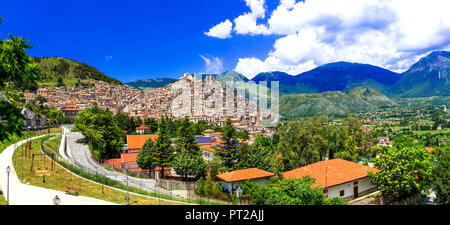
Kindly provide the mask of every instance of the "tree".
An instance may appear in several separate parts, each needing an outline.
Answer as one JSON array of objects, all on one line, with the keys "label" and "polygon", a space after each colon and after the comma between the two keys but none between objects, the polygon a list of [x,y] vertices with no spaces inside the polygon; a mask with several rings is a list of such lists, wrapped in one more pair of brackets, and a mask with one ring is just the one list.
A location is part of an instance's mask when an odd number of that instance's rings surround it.
[{"label": "tree", "polygon": [[273,171],[273,160],[271,160],[271,155],[273,146],[272,145],[272,141],[269,137],[261,135],[256,136],[256,137],[252,147],[251,146],[248,155],[248,167],[251,168],[256,168],[267,171]]},{"label": "tree", "polygon": [[108,110],[101,110],[95,103],[94,107],[85,110],[77,114],[74,124],[74,131],[80,131],[86,138],[91,147],[93,154],[97,159],[114,158],[119,156],[123,147],[124,141],[124,135],[113,118],[113,114]]},{"label": "tree", "polygon": [[21,113],[21,111],[17,104],[17,103],[5,101],[1,99],[2,92],[1,94],[0,92],[0,121],[9,121],[7,122],[0,122],[0,141],[6,140],[10,140],[11,136],[14,134],[21,136],[22,132],[23,122],[23,117]]},{"label": "tree", "polygon": [[208,175],[205,181],[205,193],[209,196],[211,196],[212,195],[213,187],[212,177],[209,175]]},{"label": "tree", "polygon": [[218,183],[215,183],[213,187],[213,188],[212,192],[214,197],[216,198],[220,198],[222,196],[223,190],[222,186]]},{"label": "tree", "polygon": [[237,145],[236,141],[234,140],[236,137],[236,131],[234,127],[232,126],[231,119],[227,118],[225,126],[223,128],[223,132],[222,139],[224,143],[223,147],[217,149],[217,153],[216,151],[217,156],[219,156],[223,163],[223,165],[229,169],[232,169],[234,166],[238,161],[239,157],[239,153],[236,149]]},{"label": "tree", "polygon": [[449,168],[450,164],[450,151],[449,146],[445,148],[439,148],[434,151],[434,156],[437,161],[433,167],[432,173],[432,177],[433,189],[436,194],[436,198],[433,200],[437,204],[450,204],[450,172]]},{"label": "tree", "polygon": [[181,122],[181,123],[177,130],[178,136],[178,138],[176,142],[176,146],[177,152],[181,152],[183,149],[187,151],[194,156],[199,156],[201,155],[201,151],[196,142],[196,141],[192,128],[191,122],[190,122],[188,117],[185,117]]},{"label": "tree", "polygon": [[206,195],[205,186],[205,179],[204,181],[203,177],[200,177],[197,181],[196,183],[195,194],[200,196],[204,196]]},{"label": "tree", "polygon": [[205,162],[201,156],[197,154],[197,155],[193,154],[188,151],[184,149],[183,150],[175,155],[172,165],[176,173],[180,175],[181,175],[186,181],[188,176],[202,177],[205,176],[207,166]]},{"label": "tree", "polygon": [[395,199],[400,199],[409,195],[425,190],[430,186],[431,178],[432,163],[430,154],[426,151],[424,146],[414,145],[399,144],[395,147],[391,148],[386,148],[380,157],[375,160],[374,167],[381,171],[377,173],[368,172],[373,183],[389,197]]},{"label": "tree", "polygon": [[56,86],[59,87],[65,86],[63,79],[64,78],[60,76],[60,77],[57,78],[57,82]]},{"label": "tree", "polygon": [[144,124],[150,128],[150,132],[153,133],[157,132],[158,130],[158,122],[153,118],[146,118],[144,122]]},{"label": "tree", "polygon": [[151,138],[149,138],[144,144],[142,148],[140,150],[138,154],[136,162],[141,169],[150,169],[150,171],[156,167],[156,153],[152,150],[154,150],[153,146],[153,142]]},{"label": "tree", "polygon": [[279,128],[278,135],[279,138],[278,143],[274,150],[275,155],[282,156],[282,161],[284,169],[291,170],[303,166],[316,162],[320,160],[320,151],[314,143],[313,136],[314,136],[310,130],[311,123],[307,120],[311,120],[308,117],[299,121],[292,121]]},{"label": "tree", "polygon": [[9,34],[10,40],[0,40],[0,88],[4,88],[6,84],[4,83],[10,82],[13,86],[22,90],[27,89],[36,89],[37,85],[36,80],[38,80],[40,75],[40,71],[36,62],[34,62],[33,58],[26,54],[25,50],[33,48],[34,47],[28,44],[29,40],[24,40],[20,37],[14,37]]},{"label": "tree", "polygon": [[223,164],[219,157],[214,156],[212,160],[208,161],[207,164],[208,174],[213,177],[216,177],[220,172],[224,172],[228,170],[227,169]]},{"label": "tree", "polygon": [[257,183],[253,180],[247,180],[242,183],[241,184],[240,186],[243,191],[242,194],[243,197],[250,197],[254,195],[255,193],[259,191],[259,190],[262,186]]},{"label": "tree", "polygon": [[164,174],[164,168],[171,166],[174,154],[174,150],[171,145],[172,144],[171,140],[164,129],[160,129],[158,133],[158,138],[156,139],[156,143],[153,145],[152,150],[154,153],[156,158],[152,158],[157,165],[161,167],[161,171],[163,171],[163,176]]},{"label": "tree", "polygon": [[[40,71],[37,67],[37,63],[34,62],[33,58],[26,54],[25,50],[33,47],[27,44],[28,40],[24,41],[21,37],[17,38],[9,34],[10,40],[4,40],[0,39],[0,90],[2,90],[9,84],[14,87],[22,89],[22,90],[26,88],[33,89],[37,88],[36,80],[39,79]],[[18,102],[11,98],[8,100],[7,96],[0,92],[0,122],[0,140],[9,140],[12,135],[16,134],[20,136],[23,124],[23,117]],[[3,18],[0,18],[0,25],[3,20]]]},{"label": "tree", "polygon": [[256,188],[252,195],[253,200],[253,204],[258,205],[314,205],[337,204],[344,204],[344,201],[337,199],[327,199],[322,190],[318,188],[314,188],[310,187],[316,182],[313,178],[308,177],[304,177],[299,179],[270,179],[267,186],[261,186],[260,188]]}]

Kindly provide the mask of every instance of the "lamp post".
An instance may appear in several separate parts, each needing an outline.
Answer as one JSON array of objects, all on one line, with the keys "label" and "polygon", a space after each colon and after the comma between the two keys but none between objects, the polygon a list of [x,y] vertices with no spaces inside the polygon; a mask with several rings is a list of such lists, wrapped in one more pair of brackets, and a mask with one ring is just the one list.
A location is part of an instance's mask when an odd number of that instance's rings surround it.
[{"label": "lamp post", "polygon": [[10,166],[7,166],[6,170],[7,174],[7,197],[6,202],[7,200],[7,205],[9,205],[9,198],[10,200],[9,195],[9,180]]},{"label": "lamp post", "polygon": [[56,205],[60,205],[61,199],[56,195],[53,199],[53,204]]}]

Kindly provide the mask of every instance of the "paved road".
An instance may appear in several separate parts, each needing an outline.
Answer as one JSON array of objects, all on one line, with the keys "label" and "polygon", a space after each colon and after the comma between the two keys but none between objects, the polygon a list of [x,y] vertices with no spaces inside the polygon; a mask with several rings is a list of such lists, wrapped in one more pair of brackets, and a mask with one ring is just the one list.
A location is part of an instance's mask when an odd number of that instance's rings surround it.
[{"label": "paved road", "polygon": [[[114,180],[126,185],[127,179],[126,174],[121,173],[105,169],[104,167],[96,162],[91,158],[91,154],[88,145],[84,141],[83,135],[79,132],[73,132],[69,131],[73,128],[73,125],[64,125],[64,128],[68,130],[67,135],[67,148],[66,150],[67,156],[74,164],[78,166],[84,170],[88,171],[93,174],[98,174],[107,177],[112,180]],[[169,195],[173,194],[169,191],[164,190],[154,187],[156,183],[154,179],[142,179],[128,176],[128,185],[150,192],[154,192],[157,191],[164,194]]]},{"label": "paved road", "polygon": [[[109,205],[113,203],[83,196],[76,196],[68,195],[63,192],[34,186],[21,183],[13,166],[12,157],[16,148],[26,141],[25,140],[16,143],[6,148],[0,155],[0,183],[5,199],[7,199],[8,187],[8,178],[5,167],[10,166],[9,183],[9,205],[52,205],[53,203],[52,199],[57,195],[61,200],[61,205]],[[39,138],[37,136],[31,139]],[[45,136],[43,135],[39,137]]]}]

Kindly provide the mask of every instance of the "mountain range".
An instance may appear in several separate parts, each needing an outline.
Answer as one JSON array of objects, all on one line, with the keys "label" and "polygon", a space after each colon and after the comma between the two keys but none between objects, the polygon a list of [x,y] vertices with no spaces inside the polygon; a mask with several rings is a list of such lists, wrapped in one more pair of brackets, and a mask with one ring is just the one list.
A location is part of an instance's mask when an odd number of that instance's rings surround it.
[{"label": "mountain range", "polygon": [[[320,93],[328,91],[347,91],[362,86],[377,90],[389,97],[416,97],[439,96],[450,96],[450,52],[444,51],[435,51],[424,57],[414,64],[406,71],[402,73],[398,73],[379,67],[367,64],[344,62],[337,62],[325,64],[309,71],[301,73],[297,75],[290,75],[286,73],[277,71],[259,73],[251,80],[258,84],[261,81],[267,81],[269,88],[271,81],[279,81],[280,90],[280,94],[313,93]],[[227,81],[250,81],[244,76],[234,71],[230,71],[220,74],[212,74],[217,81],[224,83]]]},{"label": "mountain range", "polygon": [[[251,92],[256,93],[260,87],[259,82],[266,81],[270,89],[270,81],[279,81],[280,99],[280,114],[286,118],[293,118],[301,116],[322,115],[344,115],[351,112],[367,110],[382,107],[392,107],[396,105],[395,98],[406,98],[440,96],[450,96],[450,52],[444,51],[435,51],[422,58],[403,73],[398,73],[379,67],[367,64],[344,62],[336,62],[323,65],[295,76],[279,71],[259,73],[252,80],[234,71],[229,71],[219,74],[201,74],[202,78],[208,75],[214,76],[215,80],[225,84],[229,81],[242,81],[246,82],[241,88],[245,88],[247,93]],[[121,82],[107,76],[86,64],[58,57],[59,58],[37,58],[36,60],[44,74],[44,78],[41,84],[52,84],[59,77],[63,77],[70,82],[74,83],[76,79],[80,79],[90,81],[103,80],[109,83],[121,84]],[[125,84],[138,88],[156,88],[163,87],[170,83],[177,81],[177,79],[167,78],[155,78],[144,80],[138,80]]]},{"label": "mountain range", "polygon": [[131,82],[125,83],[128,85],[137,88],[149,89],[150,88],[156,88],[163,87],[173,82],[177,81],[177,79],[169,78],[150,78],[152,79],[140,80],[136,80]]}]

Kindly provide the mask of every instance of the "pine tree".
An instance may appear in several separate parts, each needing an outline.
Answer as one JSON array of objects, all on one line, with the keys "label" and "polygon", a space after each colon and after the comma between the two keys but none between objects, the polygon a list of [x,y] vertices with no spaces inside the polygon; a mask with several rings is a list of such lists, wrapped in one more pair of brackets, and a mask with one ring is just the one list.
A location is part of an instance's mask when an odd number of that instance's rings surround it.
[{"label": "pine tree", "polygon": [[[158,133],[159,136],[156,141],[151,150],[155,152],[156,160],[156,165],[161,167],[161,170],[164,176],[164,168],[171,166],[174,154],[174,150],[172,146],[171,145],[171,140],[167,134],[165,129],[160,129]],[[155,160],[155,158],[152,158],[152,160]]]},{"label": "pine tree", "polygon": [[178,129],[178,138],[176,148],[177,148],[177,152],[181,152],[183,149],[188,151],[188,152],[194,156],[201,155],[201,151],[199,147],[197,145],[195,137],[193,131],[191,122],[190,122],[188,117],[186,117],[181,121],[181,125]]}]

